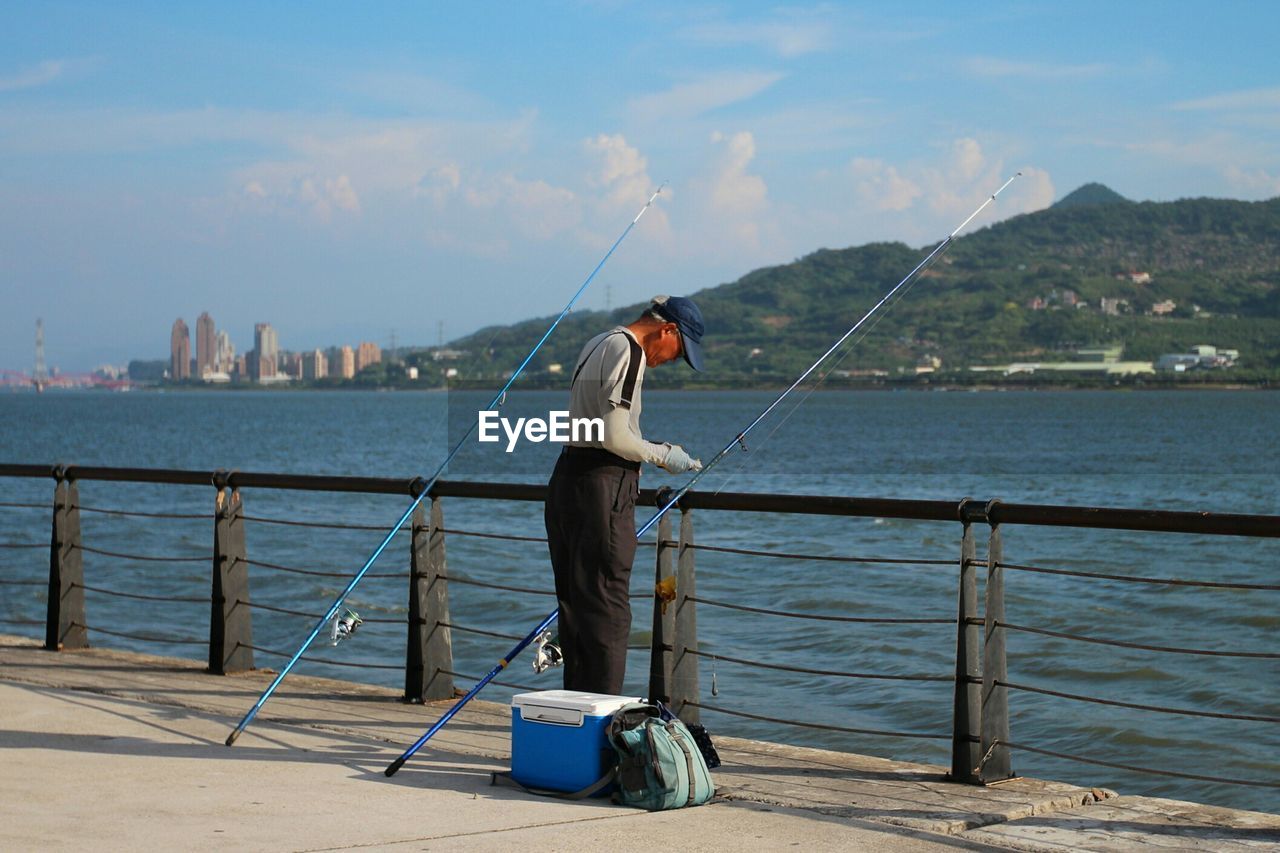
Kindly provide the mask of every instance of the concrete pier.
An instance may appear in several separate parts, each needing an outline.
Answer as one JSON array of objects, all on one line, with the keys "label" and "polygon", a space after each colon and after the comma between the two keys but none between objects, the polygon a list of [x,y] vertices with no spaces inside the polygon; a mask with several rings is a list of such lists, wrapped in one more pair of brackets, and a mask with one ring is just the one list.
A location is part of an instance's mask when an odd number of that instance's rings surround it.
[{"label": "concrete pier", "polygon": [[940,767],[717,736],[716,742],[725,765],[714,773],[719,795],[705,807],[651,814],[601,802],[568,803],[489,786],[489,773],[509,766],[509,707],[475,700],[398,774],[388,780],[382,770],[449,705],[405,706],[391,689],[299,676],[289,678],[234,747],[223,746],[226,735],[270,681],[266,670],[238,676],[208,676],[199,662],[110,651],[46,652],[34,640],[0,635],[0,850],[321,850],[359,848],[407,850],[767,850],[772,849],[921,851],[949,849],[1127,850],[1146,845],[1171,850],[1258,850],[1280,848],[1280,816],[1142,797],[1047,781],[1019,779],[986,788],[947,783]]}]

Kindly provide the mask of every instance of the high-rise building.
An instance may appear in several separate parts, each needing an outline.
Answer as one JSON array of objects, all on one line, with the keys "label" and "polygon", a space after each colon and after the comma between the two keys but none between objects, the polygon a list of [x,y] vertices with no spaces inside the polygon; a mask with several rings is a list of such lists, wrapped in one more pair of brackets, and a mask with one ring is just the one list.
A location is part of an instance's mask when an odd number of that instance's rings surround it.
[{"label": "high-rise building", "polygon": [[352,347],[345,345],[340,348],[340,358],[339,367],[335,371],[341,378],[348,379],[353,378],[355,374],[355,353]]},{"label": "high-rise building", "polygon": [[216,331],[213,319],[207,312],[202,312],[197,320],[196,329],[196,379],[207,380],[216,371]]},{"label": "high-rise building", "polygon": [[252,372],[253,381],[274,381],[278,375],[278,336],[273,327],[268,323],[256,323],[254,337],[255,345],[255,357]]},{"label": "high-rise building", "polygon": [[234,346],[227,331],[219,331],[215,337],[215,371],[229,374],[233,372],[236,364],[236,354]]},{"label": "high-rise building", "polygon": [[190,380],[190,341],[189,330],[183,319],[179,318],[172,325],[171,339],[170,379],[175,382]]},{"label": "high-rise building", "polygon": [[328,358],[322,350],[318,349],[303,354],[302,371],[302,379],[310,381],[326,378],[328,374]]},{"label": "high-rise building", "polygon": [[355,365],[355,372],[358,373],[370,365],[381,362],[381,349],[374,343],[365,341],[359,344],[356,352]]}]

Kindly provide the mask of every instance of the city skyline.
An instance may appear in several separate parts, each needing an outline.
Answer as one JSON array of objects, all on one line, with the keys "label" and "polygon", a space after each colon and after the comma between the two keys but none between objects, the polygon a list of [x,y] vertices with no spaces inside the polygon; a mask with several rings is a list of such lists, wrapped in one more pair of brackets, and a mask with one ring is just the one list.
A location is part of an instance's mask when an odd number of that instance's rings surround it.
[{"label": "city skyline", "polygon": [[[254,346],[237,358],[228,331],[217,329],[215,321],[207,310],[196,319],[197,341],[196,355],[192,358],[189,328],[181,316],[171,325],[168,380],[175,382],[191,381],[209,383],[249,382],[266,383],[327,378],[350,379],[365,368],[383,361],[383,349],[374,342],[360,341],[354,347],[350,344],[332,344],[312,349],[292,350],[280,347],[279,333],[269,321],[254,323]],[[37,341],[43,328],[38,327]],[[129,361],[148,361],[140,358]]]},{"label": "city skyline", "polygon": [[1049,4],[994,2],[967,9],[943,2],[701,6],[665,2],[506,6],[499,15],[480,8],[229,3],[214,7],[52,1],[12,10],[0,39],[0,366],[31,371],[32,321],[44,317],[48,361],[70,371],[157,354],[155,333],[192,304],[216,305],[228,328],[245,329],[262,317],[288,318],[289,338],[305,350],[343,339],[435,343],[442,319],[452,340],[487,326],[555,313],[660,182],[668,188],[583,298],[583,309],[635,303],[658,293],[692,293],[816,251],[894,239],[916,247],[936,242],[1013,170],[1025,174],[973,228],[1037,209],[1094,180],[1138,201],[1207,196],[1259,201],[1280,194],[1280,62],[1271,43],[1280,7],[1195,1]]}]

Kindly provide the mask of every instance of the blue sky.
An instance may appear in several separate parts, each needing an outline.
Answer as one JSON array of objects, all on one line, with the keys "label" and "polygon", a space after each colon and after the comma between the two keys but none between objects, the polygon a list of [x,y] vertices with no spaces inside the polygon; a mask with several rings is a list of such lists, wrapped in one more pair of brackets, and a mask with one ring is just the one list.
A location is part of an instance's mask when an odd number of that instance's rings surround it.
[{"label": "blue sky", "polygon": [[47,361],[68,371],[167,354],[169,325],[208,310],[241,350],[250,348],[253,322],[271,321],[288,349],[367,341],[429,344],[489,325],[557,312],[661,181],[670,185],[580,303],[593,308],[704,288],[827,247],[897,239],[918,247],[943,237],[1012,171],[1026,173],[975,226],[1041,208],[1085,182],[1099,181],[1138,201],[1203,196],[1258,200],[1280,195],[1280,6],[1269,2],[683,4],[602,2],[465,4],[391,3],[6,3],[0,49],[0,368],[31,370],[35,317],[45,318]]}]

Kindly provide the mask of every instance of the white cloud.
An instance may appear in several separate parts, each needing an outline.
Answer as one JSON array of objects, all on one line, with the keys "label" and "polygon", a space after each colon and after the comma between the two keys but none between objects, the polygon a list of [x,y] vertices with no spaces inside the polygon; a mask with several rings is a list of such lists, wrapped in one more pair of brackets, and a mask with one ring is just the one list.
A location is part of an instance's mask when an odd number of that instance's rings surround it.
[{"label": "white cloud", "polygon": [[[1026,166],[1019,170],[1007,167],[1002,156],[990,157],[976,139],[965,137],[948,143],[939,156],[931,160],[892,164],[877,159],[855,158],[849,165],[855,197],[863,204],[875,209],[911,216],[912,229],[922,235],[948,232],[1000,187],[1016,171],[1023,173],[973,225],[981,225],[1013,215],[1046,208],[1054,201],[1055,189],[1049,174],[1040,168]],[[921,217],[920,204],[927,208],[927,216]]]},{"label": "white cloud", "polygon": [[461,168],[455,163],[447,163],[431,169],[417,182],[414,191],[415,196],[429,198],[436,207],[442,207],[459,189],[461,185]]},{"label": "white cloud", "polygon": [[1256,198],[1269,198],[1280,194],[1280,177],[1262,169],[1250,170],[1242,169],[1233,165],[1224,168],[1224,176],[1232,187],[1238,191]]},{"label": "white cloud", "polygon": [[727,135],[717,131],[710,136],[714,157],[708,178],[698,182],[704,210],[699,217],[703,224],[697,233],[698,250],[704,252],[710,243],[718,243],[720,252],[758,252],[761,248],[764,224],[768,216],[768,188],[763,178],[747,171],[756,154],[755,140],[751,132],[742,131]]},{"label": "white cloud", "polygon": [[1070,64],[1061,64],[1012,60],[993,57],[972,57],[963,62],[961,67],[973,76],[999,78],[1007,77],[1028,78],[1047,80],[1077,79],[1102,76],[1112,70],[1112,66],[1104,63]]},{"label": "white cloud", "polygon": [[952,146],[951,169],[956,180],[961,181],[970,181],[978,175],[985,163],[985,158],[978,142],[971,138],[962,138],[955,141]]},{"label": "white cloud", "polygon": [[512,176],[505,176],[504,183],[510,188],[511,198],[510,207],[524,233],[537,239],[546,240],[568,231],[577,225],[582,219],[581,203],[577,194],[568,188],[555,186],[543,180],[521,181]]},{"label": "white cloud", "polygon": [[756,153],[755,142],[751,133],[743,131],[729,136],[717,132],[712,135],[711,142],[723,146],[724,154],[713,184],[711,201],[714,209],[726,214],[740,216],[749,216],[760,212],[766,207],[767,189],[764,181],[760,176],[747,174],[747,168]]},{"label": "white cloud", "polygon": [[751,45],[760,47],[787,58],[828,50],[833,44],[831,25],[824,20],[801,20],[754,22],[718,22],[695,25],[685,30],[682,34],[687,40],[720,46]]},{"label": "white cloud", "polygon": [[1049,207],[1056,198],[1057,190],[1047,171],[1032,166],[1025,166],[1020,169],[1021,176],[1009,189],[1008,209],[1013,212],[1021,213],[1032,212]]},{"label": "white cloud", "polygon": [[577,193],[568,188],[554,185],[542,179],[526,180],[509,173],[492,174],[479,170],[464,170],[458,163],[448,163],[430,170],[415,186],[413,196],[430,201],[432,208],[426,233],[431,245],[482,255],[507,252],[511,242],[503,238],[480,238],[478,234],[514,232],[539,241],[547,241],[572,230],[582,220],[582,203]]},{"label": "white cloud", "polygon": [[719,72],[688,82],[678,84],[665,91],[636,97],[627,102],[627,110],[634,120],[643,123],[671,122],[692,119],[717,109],[752,98],[782,79],[785,75],[774,72]]},{"label": "white cloud", "polygon": [[334,179],[326,179],[324,183],[324,193],[328,202],[339,209],[356,214],[360,213],[360,202],[349,178],[345,173]]},{"label": "white cloud", "polygon": [[[604,192],[596,206],[596,218],[603,222],[639,211],[644,203],[659,186],[648,171],[648,160],[638,149],[630,145],[621,134],[600,134],[583,142],[588,159],[592,164],[585,180],[588,187]],[[645,211],[644,239],[651,243],[667,245],[671,237],[671,226],[666,212],[657,203]],[[594,244],[606,245],[614,238],[601,234],[588,241]],[[663,190],[663,197],[668,200],[674,195],[670,187]]]},{"label": "white cloud", "polygon": [[304,211],[320,222],[329,222],[336,210],[358,216],[361,212],[360,199],[348,175],[342,174],[330,177],[321,177],[317,175],[305,175],[286,183],[266,184],[259,180],[249,180],[243,184],[242,195],[253,205],[259,209],[277,213]]},{"label": "white cloud", "polygon": [[1280,109],[1280,87],[1246,90],[1219,94],[1202,98],[1183,101],[1173,104],[1173,109],[1181,111],[1238,111],[1275,110]]},{"label": "white cloud", "polygon": [[855,158],[849,166],[855,180],[855,191],[861,200],[880,210],[900,211],[909,208],[922,193],[921,188],[913,181],[902,176],[896,167],[888,165],[881,160],[865,158]]},{"label": "white cloud", "polygon": [[629,145],[621,134],[610,135],[600,134],[584,141],[584,147],[589,157],[596,162],[596,167],[587,175],[588,185],[605,189],[613,202],[625,202],[646,197],[655,187],[647,171],[647,159],[635,148]]},{"label": "white cloud", "polygon": [[49,60],[40,63],[34,67],[25,69],[14,75],[4,77],[0,77],[0,92],[9,91],[14,91],[33,88],[47,84],[61,77],[67,68],[67,62],[60,60]]}]

